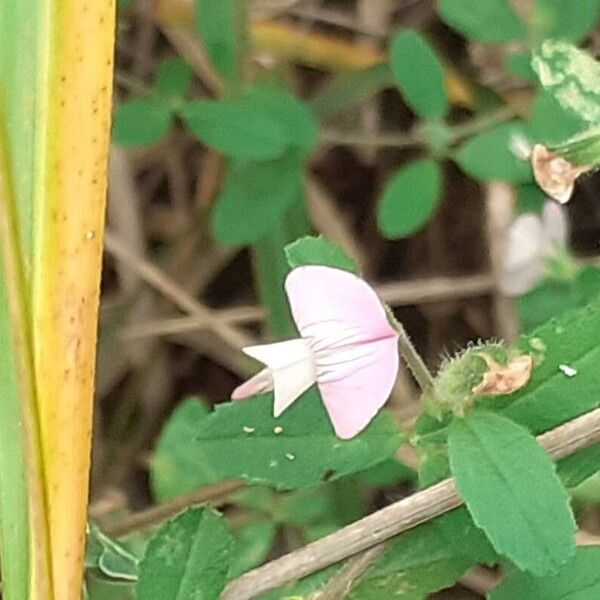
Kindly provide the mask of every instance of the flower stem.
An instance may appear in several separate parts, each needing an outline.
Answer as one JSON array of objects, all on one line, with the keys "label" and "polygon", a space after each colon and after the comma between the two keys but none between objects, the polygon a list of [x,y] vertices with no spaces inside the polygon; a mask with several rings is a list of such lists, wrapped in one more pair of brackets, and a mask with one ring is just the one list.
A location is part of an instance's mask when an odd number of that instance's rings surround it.
[{"label": "flower stem", "polygon": [[400,353],[411,371],[421,389],[424,391],[433,387],[434,383],[433,377],[422,358],[416,349],[402,324],[396,321],[395,326],[399,336]]}]

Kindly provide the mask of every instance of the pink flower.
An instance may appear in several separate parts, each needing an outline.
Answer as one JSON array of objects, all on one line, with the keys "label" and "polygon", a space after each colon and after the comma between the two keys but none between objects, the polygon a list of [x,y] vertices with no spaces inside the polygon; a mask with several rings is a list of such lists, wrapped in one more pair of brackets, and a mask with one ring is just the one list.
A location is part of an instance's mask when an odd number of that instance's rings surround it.
[{"label": "pink flower", "polygon": [[371,287],[360,278],[346,271],[324,266],[305,266],[294,269],[288,276],[285,285],[293,317],[300,333],[299,338],[281,342],[244,348],[244,352],[265,364],[266,368],[233,391],[231,399],[241,399],[274,389],[274,416],[277,417],[311,386],[316,383],[337,436],[345,439],[353,437],[365,428],[387,400],[396,379],[399,361],[398,350],[398,335],[389,323],[384,307]]}]

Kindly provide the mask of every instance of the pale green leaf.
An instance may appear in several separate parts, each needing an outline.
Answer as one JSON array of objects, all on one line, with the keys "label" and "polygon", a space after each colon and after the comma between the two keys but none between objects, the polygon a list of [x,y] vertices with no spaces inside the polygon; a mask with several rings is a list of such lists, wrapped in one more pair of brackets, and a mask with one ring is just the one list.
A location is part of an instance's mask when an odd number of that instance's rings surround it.
[{"label": "pale green leaf", "polygon": [[439,5],[439,10],[443,20],[471,40],[486,42],[503,42],[526,38],[526,28],[515,12],[509,0],[440,0]]},{"label": "pale green leaf", "polygon": [[201,38],[216,69],[230,85],[235,84],[240,76],[240,55],[242,48],[242,40],[240,23],[242,6],[239,0],[196,0],[196,26]]},{"label": "pale green leaf", "polygon": [[118,107],[114,117],[113,138],[116,143],[125,147],[131,147],[148,145],[156,142],[165,136],[172,122],[172,115],[170,107],[164,102],[148,98],[139,98],[121,103]]},{"label": "pale green leaf", "polygon": [[302,186],[303,160],[294,153],[287,153],[277,160],[260,162],[232,161],[224,186],[217,200],[213,216],[213,233],[220,242],[227,244],[245,244],[257,242],[278,228],[285,214],[294,204],[301,202],[303,191]]},{"label": "pale green leaf", "polygon": [[576,42],[585,37],[588,32],[592,30],[597,23],[600,15],[600,0],[577,0],[574,4],[573,0],[536,0],[535,9],[531,18],[531,25],[537,39],[552,38],[560,38]]},{"label": "pale green leaf", "polygon": [[562,108],[553,95],[543,89],[537,96],[533,104],[530,118],[525,126],[527,137],[533,143],[542,143],[546,145],[552,145],[560,143],[574,136],[586,128],[587,124],[571,112]]},{"label": "pale green leaf", "polygon": [[566,42],[547,40],[534,55],[532,63],[542,85],[546,89],[551,92],[563,108],[572,111],[581,118],[596,125],[600,124],[600,66],[596,60],[587,53]]},{"label": "pale green leaf", "polygon": [[289,147],[295,147],[305,154],[311,151],[317,142],[318,127],[314,117],[308,105],[292,94],[284,87],[272,83],[270,84],[258,84],[248,87],[244,90],[244,97],[248,103],[257,107],[269,114],[269,116],[279,124],[286,138],[286,142]]},{"label": "pale green leaf", "polygon": [[433,159],[422,159],[401,167],[387,184],[382,197],[378,213],[378,221],[379,227],[386,237],[391,238],[405,237],[421,228],[432,218],[440,199],[442,182],[439,166]]},{"label": "pale green leaf", "polygon": [[515,152],[515,147],[521,139],[527,139],[525,127],[521,123],[512,122],[503,124],[474,136],[461,146],[455,156],[456,161],[465,172],[475,178],[486,181],[505,180],[514,183],[527,183],[532,181],[532,172],[528,161],[519,158]]},{"label": "pale green leaf", "polygon": [[[375,565],[369,569],[365,575],[349,594],[349,600],[379,600],[385,598],[400,598],[404,600],[421,600],[436,591],[451,586],[469,569],[479,562],[485,561],[487,556],[475,556],[465,552],[471,549],[473,527],[467,519],[454,520],[451,527],[440,528],[441,518],[403,533],[394,541]],[[454,512],[446,516],[453,518]],[[450,521],[446,521],[446,525],[450,525]]]},{"label": "pale green leaf", "polygon": [[163,502],[191,491],[199,487],[206,482],[215,479],[215,472],[205,465],[198,463],[194,456],[190,454],[188,445],[189,441],[194,439],[199,422],[207,416],[209,412],[207,407],[200,401],[196,399],[188,399],[176,408],[161,433],[151,462],[150,479],[154,497],[158,502]]},{"label": "pale green leaf", "polygon": [[101,531],[97,526],[90,524],[87,538],[85,560],[85,566],[88,568],[96,568],[101,571],[104,575],[112,579],[119,579],[129,581],[136,581],[138,573],[138,558],[120,543],[112,539]]},{"label": "pale green leaf", "polygon": [[291,268],[308,265],[323,265],[348,271],[354,273],[358,273],[358,267],[354,261],[338,246],[330,241],[322,235],[317,236],[306,236],[295,241],[285,246],[285,253],[288,263]]},{"label": "pale green leaf", "polygon": [[274,523],[267,521],[249,524],[240,529],[235,536],[231,554],[228,578],[232,579],[259,565],[264,562],[272,547],[275,539],[276,529]]},{"label": "pale green leaf", "polygon": [[[596,408],[600,403],[600,379],[597,374],[600,361],[600,299],[596,299],[590,305],[578,310],[570,311],[542,326],[519,340],[518,346],[521,351],[532,354],[536,362],[530,381],[525,387],[504,399],[496,397],[490,405],[501,406],[504,400],[509,404],[503,414],[525,426],[537,435]],[[569,377],[564,373],[565,366],[576,370],[576,375]]]},{"label": "pale green leaf", "polygon": [[600,471],[600,444],[595,444],[578,452],[562,459],[557,462],[557,471],[565,487],[572,488],[578,485],[596,473]]},{"label": "pale green leaf", "polygon": [[390,63],[392,72],[398,85],[402,91],[407,104],[420,116],[427,119],[443,117],[448,109],[448,98],[444,82],[444,76],[442,64],[426,40],[417,32],[408,30],[395,35],[392,41],[390,55]]},{"label": "pale green leaf", "polygon": [[193,78],[193,71],[189,64],[185,62],[182,58],[176,57],[165,61],[159,66],[155,81],[156,90],[161,94],[165,96],[182,96],[186,93],[190,86]]},{"label": "pale green leaf", "polygon": [[501,584],[492,590],[489,596],[489,600],[519,600],[523,599],[540,600],[594,600],[600,597],[600,547],[587,546],[578,548],[574,557],[565,564],[555,573],[541,577],[535,577],[526,573],[515,571],[509,574]]},{"label": "pale green leaf", "polygon": [[187,103],[180,111],[180,115],[190,130],[197,138],[221,152],[236,159],[265,160],[273,159],[282,155],[288,141],[287,137],[278,121],[270,115],[268,111],[257,105],[246,101],[230,100],[217,101],[209,100],[200,100]]},{"label": "pale green leaf", "polygon": [[194,486],[231,478],[243,478],[254,483],[264,483],[278,488],[291,489],[308,487],[365,469],[390,457],[402,441],[402,435],[390,415],[385,411],[381,412],[361,434],[351,440],[340,440],[335,435],[317,391],[312,388],[300,398],[280,418],[274,418],[272,412],[273,394],[260,395],[242,402],[231,402],[218,405],[213,413],[198,420],[194,426],[179,435],[178,448],[169,452],[185,453],[187,465],[197,464]]},{"label": "pale green leaf", "polygon": [[568,501],[568,497],[556,474],[554,463],[527,430],[502,416],[484,411],[470,411],[464,419],[455,419],[450,426],[448,444],[451,469],[459,491],[475,523],[485,531],[496,551],[506,556],[520,568],[538,575],[543,575],[557,569],[574,553],[573,536],[576,526]]},{"label": "pale green leaf", "polygon": [[221,516],[211,508],[198,508],[188,510],[162,526],[153,536],[148,544],[145,556],[140,563],[139,580],[136,589],[136,599],[144,600],[217,600],[226,583],[229,569],[230,555],[233,540]]}]

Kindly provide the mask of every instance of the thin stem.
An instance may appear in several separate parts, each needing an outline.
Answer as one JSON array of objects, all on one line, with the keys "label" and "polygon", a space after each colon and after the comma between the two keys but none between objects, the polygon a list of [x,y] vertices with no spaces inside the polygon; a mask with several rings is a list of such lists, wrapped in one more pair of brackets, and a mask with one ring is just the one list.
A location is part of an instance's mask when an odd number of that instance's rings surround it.
[{"label": "thin stem", "polygon": [[[433,519],[460,506],[463,502],[458,493],[453,479],[447,479],[439,483],[400,501],[392,504],[300,549],[253,570],[232,581],[221,596],[221,600],[247,600],[255,597],[266,591],[299,579],[381,543],[403,532]],[[537,440],[553,459],[557,460],[600,441],[600,408],[588,413],[539,436]]]},{"label": "thin stem", "polygon": [[404,359],[409,368],[413,374],[420,388],[424,391],[433,388],[434,384],[434,379],[401,323],[396,321],[394,325],[399,335],[400,354]]},{"label": "thin stem", "polygon": [[244,486],[244,482],[240,480],[226,480],[204,486],[187,494],[175,498],[170,501],[133,514],[124,522],[104,527],[107,534],[118,537],[151,528],[176,515],[187,508],[208,502],[216,504],[218,499],[227,497]]}]

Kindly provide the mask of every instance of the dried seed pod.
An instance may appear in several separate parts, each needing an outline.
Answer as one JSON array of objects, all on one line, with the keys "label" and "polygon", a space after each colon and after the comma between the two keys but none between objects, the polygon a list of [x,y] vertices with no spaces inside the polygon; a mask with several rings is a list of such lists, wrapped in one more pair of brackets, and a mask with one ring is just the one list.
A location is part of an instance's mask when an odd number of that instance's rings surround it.
[{"label": "dried seed pod", "polygon": [[551,197],[563,204],[569,201],[573,191],[575,180],[582,174],[590,170],[592,168],[586,165],[582,166],[574,165],[561,156],[551,151],[545,146],[541,144],[535,144],[531,157],[531,161],[534,174],[536,180],[541,189]]}]

